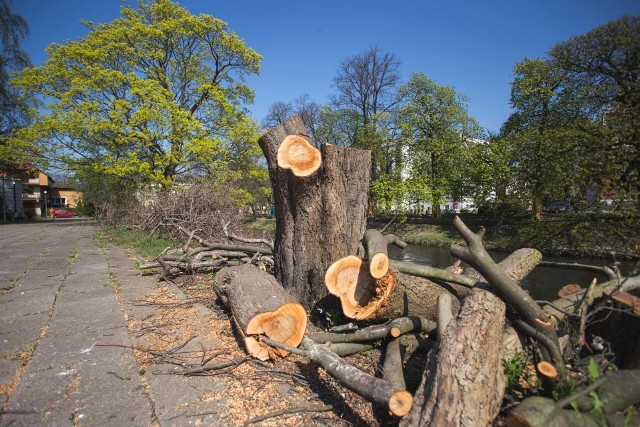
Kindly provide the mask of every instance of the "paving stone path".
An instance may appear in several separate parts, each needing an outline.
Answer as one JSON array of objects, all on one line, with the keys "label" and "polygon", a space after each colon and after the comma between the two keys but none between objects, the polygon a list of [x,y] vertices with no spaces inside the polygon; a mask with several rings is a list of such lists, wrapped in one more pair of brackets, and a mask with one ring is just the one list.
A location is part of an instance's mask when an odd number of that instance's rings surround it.
[{"label": "paving stone path", "polygon": [[[217,382],[207,378],[172,375],[153,375],[137,366],[132,349],[138,339],[127,331],[127,319],[144,319],[154,314],[155,307],[133,304],[157,290],[157,282],[151,278],[140,277],[132,261],[122,249],[110,246],[103,247],[93,238],[98,227],[89,220],[71,219],[46,222],[0,225],[0,426],[106,426],[136,426],[223,425],[221,410],[224,397],[220,400],[202,399],[206,394],[224,387],[223,381]],[[188,345],[195,348],[204,345],[195,338]],[[198,306],[203,319],[209,314],[205,306]],[[119,346],[100,346],[101,343],[118,343]],[[153,369],[170,369],[174,366],[158,366]]]}]

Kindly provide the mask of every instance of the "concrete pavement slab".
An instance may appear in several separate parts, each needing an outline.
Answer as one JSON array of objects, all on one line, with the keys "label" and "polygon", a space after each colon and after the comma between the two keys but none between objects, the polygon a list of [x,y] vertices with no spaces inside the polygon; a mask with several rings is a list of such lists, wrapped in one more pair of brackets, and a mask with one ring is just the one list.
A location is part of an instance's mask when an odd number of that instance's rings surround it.
[{"label": "concrete pavement slab", "polygon": [[[66,222],[54,224],[33,224],[34,228],[22,228],[26,235],[9,246],[0,238],[0,249],[12,252],[11,260],[0,261],[10,267],[6,275],[0,274],[0,283],[10,276],[12,289],[0,294],[0,318],[7,307],[6,325],[0,326],[0,349],[4,335],[7,349],[19,348],[44,332],[11,398],[5,405],[4,395],[0,394],[0,403],[4,410],[23,412],[4,415],[0,420],[0,426],[63,425],[80,425],[149,426],[155,416],[161,426],[210,425],[225,425],[223,415],[227,378],[187,377],[173,374],[161,375],[172,371],[176,365],[153,365],[142,374],[132,352],[132,346],[146,346],[144,333],[136,333],[141,321],[155,315],[161,321],[164,308],[160,305],[135,305],[158,293],[159,285],[156,277],[141,277],[132,260],[122,249],[110,246],[102,249],[89,237],[94,229],[86,224]],[[20,361],[0,360],[0,384],[13,380],[21,367]],[[182,351],[216,348],[218,343],[195,337]],[[203,322],[207,309],[203,306],[194,322]],[[163,332],[167,338],[173,337],[174,332],[170,328]],[[127,318],[135,322],[127,326]],[[192,360],[185,352],[184,360]]]}]

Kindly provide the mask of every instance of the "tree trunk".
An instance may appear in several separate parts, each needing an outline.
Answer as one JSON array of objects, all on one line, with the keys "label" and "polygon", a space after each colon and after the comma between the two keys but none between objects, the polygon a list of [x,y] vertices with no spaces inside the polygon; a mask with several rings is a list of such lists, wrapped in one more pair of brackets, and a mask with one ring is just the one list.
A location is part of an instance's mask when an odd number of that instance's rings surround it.
[{"label": "tree trunk", "polygon": [[[498,390],[499,378],[502,373],[501,355],[506,306],[502,300],[492,293],[476,286],[463,301],[458,317],[450,322],[437,348],[430,354],[421,384],[414,398],[414,408],[402,421],[402,426],[421,426],[425,425],[438,426],[481,426],[490,424],[499,410],[502,398],[503,390]],[[532,249],[520,249],[498,264],[509,277],[518,282],[534,269],[541,259],[541,253]]]},{"label": "tree trunk", "polygon": [[398,283],[394,291],[383,305],[369,319],[392,319],[403,316],[417,316],[436,321],[437,303],[438,297],[443,294],[452,294],[452,309],[453,313],[457,313],[460,306],[460,301],[471,291],[468,287],[461,285],[449,283],[442,281],[434,281],[424,278],[398,272],[394,272]]},{"label": "tree trunk", "polygon": [[275,275],[285,289],[291,293],[306,309],[311,310],[327,293],[324,283],[324,273],[334,260],[356,252],[366,228],[367,197],[371,159],[370,151],[345,148],[327,144],[321,146],[322,165],[315,173],[307,177],[296,177],[292,171],[278,167],[278,147],[288,135],[300,136],[311,141],[301,117],[295,116],[266,132],[258,141],[267,161],[276,209],[276,230],[274,254]]},{"label": "tree trunk", "polygon": [[248,353],[261,360],[288,355],[286,351],[272,348],[257,340],[254,336],[263,334],[275,341],[296,347],[302,340],[306,327],[307,317],[304,308],[292,297],[286,292],[273,276],[251,265],[240,265],[242,266],[224,268],[217,273],[213,287],[220,300],[232,313],[244,335],[244,341]]},{"label": "tree trunk", "polygon": [[[452,302],[454,313],[458,310],[461,298],[469,293],[469,285],[460,285],[443,281],[433,281],[422,277],[401,273],[391,269],[381,279],[376,279],[371,276],[368,263],[353,255],[335,261],[327,271],[325,278],[325,284],[330,293],[340,298],[343,313],[348,317],[357,320],[386,320],[404,316],[419,316],[431,320],[435,320],[436,308],[438,296],[444,293],[451,293],[454,297]],[[456,276],[444,270],[432,269],[440,273],[447,273],[452,277]]]}]

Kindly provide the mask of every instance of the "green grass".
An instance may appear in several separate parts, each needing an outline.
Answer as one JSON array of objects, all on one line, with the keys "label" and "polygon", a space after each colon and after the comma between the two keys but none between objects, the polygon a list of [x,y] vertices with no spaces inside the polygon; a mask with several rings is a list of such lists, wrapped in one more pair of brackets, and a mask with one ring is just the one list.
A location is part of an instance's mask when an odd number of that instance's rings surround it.
[{"label": "green grass", "polygon": [[108,242],[127,248],[144,257],[157,257],[167,246],[175,247],[181,243],[165,237],[150,236],[146,233],[121,227],[104,226],[98,232],[95,237],[99,244],[104,245]]},{"label": "green grass", "polygon": [[268,236],[273,236],[275,233],[276,223],[275,219],[259,218],[255,219],[251,218],[247,218],[243,220],[242,225],[244,229],[253,234],[260,235],[264,233]]},{"label": "green grass", "polygon": [[430,246],[443,246],[453,244],[461,244],[463,241],[453,227],[445,227],[434,225],[405,225],[400,228],[402,229],[394,230],[394,233],[398,234],[405,242],[425,245]]}]

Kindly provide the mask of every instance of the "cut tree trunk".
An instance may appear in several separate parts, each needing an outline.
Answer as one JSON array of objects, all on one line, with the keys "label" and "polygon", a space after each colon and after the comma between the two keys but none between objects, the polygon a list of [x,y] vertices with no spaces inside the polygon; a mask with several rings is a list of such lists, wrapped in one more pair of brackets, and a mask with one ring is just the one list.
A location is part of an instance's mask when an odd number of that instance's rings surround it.
[{"label": "cut tree trunk", "polygon": [[453,312],[457,313],[461,299],[469,293],[469,278],[453,274],[449,271],[437,269],[433,269],[440,273],[446,273],[451,278],[457,277],[468,285],[462,285],[441,281],[436,282],[428,279],[398,272],[392,268],[379,280],[371,276],[368,263],[352,255],[335,261],[327,271],[325,278],[325,284],[330,293],[340,298],[343,312],[347,317],[357,320],[386,320],[404,316],[419,316],[433,321],[436,317],[436,308],[438,296],[444,293],[453,294],[452,305]]},{"label": "cut tree trunk", "polygon": [[224,268],[217,273],[213,288],[223,304],[230,310],[238,324],[244,337],[244,342],[248,353],[261,360],[274,359],[288,354],[285,350],[272,348],[257,340],[254,336],[263,334],[275,341],[296,347],[302,340],[306,328],[307,316],[303,307],[290,295],[286,292],[273,276],[251,265],[241,266]]},{"label": "cut tree trunk", "polygon": [[[414,398],[414,408],[400,423],[404,426],[478,426],[489,425],[498,413],[504,390],[498,390],[499,379],[502,374],[501,356],[506,306],[501,299],[481,286],[476,286],[464,300],[458,316],[449,323],[436,348],[430,354],[421,384]],[[499,266],[511,279],[518,282],[534,269],[543,256],[535,249],[520,249],[501,262]]]},{"label": "cut tree trunk", "polygon": [[297,177],[291,170],[278,167],[278,150],[283,141],[290,135],[301,137],[311,142],[301,116],[295,116],[266,132],[258,141],[267,161],[276,209],[276,233],[274,247],[275,275],[280,282],[306,309],[311,310],[327,293],[324,283],[324,273],[334,260],[356,252],[366,228],[367,198],[371,158],[371,151],[345,148],[327,144],[322,145],[320,149],[322,164],[316,172],[306,177]]}]

